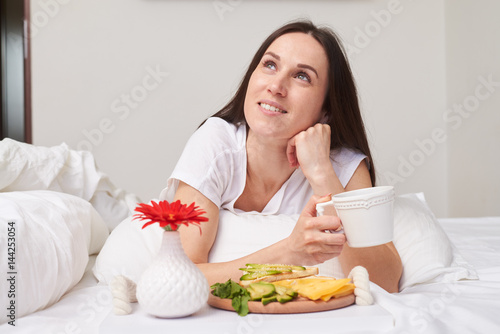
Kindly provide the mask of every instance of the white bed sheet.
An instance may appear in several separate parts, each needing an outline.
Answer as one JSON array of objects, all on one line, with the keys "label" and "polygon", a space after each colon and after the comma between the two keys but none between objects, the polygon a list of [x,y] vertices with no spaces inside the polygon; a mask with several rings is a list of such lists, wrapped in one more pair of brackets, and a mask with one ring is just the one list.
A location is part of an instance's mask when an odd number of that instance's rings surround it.
[{"label": "white bed sheet", "polygon": [[410,288],[396,295],[386,294],[376,291],[377,303],[394,315],[395,323],[394,333],[500,333],[500,217],[440,219],[440,222],[447,234],[467,261],[473,265],[478,272],[479,280],[461,281],[451,284],[426,284]]},{"label": "white bed sheet", "polygon": [[305,328],[316,333],[500,333],[500,247],[500,217],[439,219],[440,223],[466,260],[475,267],[479,275],[480,280],[462,281],[451,284],[425,284],[409,288],[398,294],[389,294],[372,283],[372,289],[377,305],[368,307],[352,306],[340,310],[298,315],[251,315],[240,317],[233,312],[217,310],[207,306],[193,316],[180,319],[156,319],[144,314],[138,305],[134,303],[134,313],[126,316],[117,316],[112,313],[112,298],[107,286],[97,284],[97,280],[93,277],[91,269],[95,259],[92,257],[83,280],[57,303],[47,309],[17,320],[15,328],[6,324],[0,326],[0,333],[136,333],[144,332],[153,333],[268,333],[276,332],[303,333]]},{"label": "white bed sheet", "polygon": [[16,327],[6,324],[0,325],[0,334],[15,333],[29,334],[33,333],[48,334],[76,334],[99,333],[99,326],[112,309],[112,297],[108,286],[103,285],[99,285],[92,273],[92,268],[95,262],[96,255],[90,256],[83,278],[80,281],[72,290],[67,293],[55,304],[45,309],[24,317],[16,319]]}]

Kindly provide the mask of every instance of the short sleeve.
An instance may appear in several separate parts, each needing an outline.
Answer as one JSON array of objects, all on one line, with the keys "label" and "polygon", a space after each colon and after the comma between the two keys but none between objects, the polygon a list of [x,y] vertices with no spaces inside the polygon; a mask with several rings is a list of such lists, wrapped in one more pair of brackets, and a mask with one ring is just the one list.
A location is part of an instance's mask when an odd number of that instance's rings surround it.
[{"label": "short sleeve", "polygon": [[160,200],[173,200],[180,180],[198,190],[218,207],[222,205],[228,195],[228,190],[233,189],[232,183],[236,181],[235,171],[241,164],[241,155],[245,153],[245,145],[238,127],[219,118],[209,118],[189,139],[173,172],[167,182],[167,186],[160,195]]},{"label": "short sleeve", "polygon": [[345,188],[356,170],[361,162],[366,159],[366,155],[363,154],[357,151],[346,148],[340,148],[342,149],[333,150],[330,155],[335,172],[339,179],[343,187]]}]

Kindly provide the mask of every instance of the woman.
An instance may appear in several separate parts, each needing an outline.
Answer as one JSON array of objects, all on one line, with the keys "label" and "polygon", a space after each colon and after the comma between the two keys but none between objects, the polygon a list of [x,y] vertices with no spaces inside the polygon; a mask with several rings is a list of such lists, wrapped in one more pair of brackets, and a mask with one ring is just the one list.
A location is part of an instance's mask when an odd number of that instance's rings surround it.
[{"label": "woman", "polygon": [[[197,229],[180,229],[182,243],[187,254],[202,270],[210,283],[226,281],[229,277],[237,281],[241,273],[238,269],[248,263],[274,263],[315,265],[338,256],[344,273],[349,273],[354,266],[361,265],[368,269],[371,280],[390,292],[397,292],[402,269],[400,258],[392,242],[381,246],[354,249],[347,246],[344,234],[330,234],[323,231],[340,229],[340,220],[334,215],[316,217],[315,205],[333,194],[372,186],[375,182],[375,173],[359,109],[356,90],[347,60],[334,33],[326,28],[319,29],[306,20],[285,25],[269,36],[256,53],[235,96],[225,107],[202,124],[189,141],[160,199],[179,199],[184,203],[194,202],[206,211],[210,222],[203,224],[201,236]],[[220,208],[240,212],[256,211],[265,214],[301,214],[289,237],[256,252],[232,261],[220,263],[208,263],[208,255],[216,237]]]}]

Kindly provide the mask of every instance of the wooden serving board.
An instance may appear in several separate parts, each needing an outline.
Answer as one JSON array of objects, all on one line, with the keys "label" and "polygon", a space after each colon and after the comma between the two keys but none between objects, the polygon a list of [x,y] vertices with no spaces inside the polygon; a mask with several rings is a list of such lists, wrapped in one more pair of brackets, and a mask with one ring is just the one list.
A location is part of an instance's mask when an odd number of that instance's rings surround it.
[{"label": "wooden serving board", "polygon": [[[326,302],[322,301],[314,301],[299,297],[298,299],[282,304],[278,302],[272,302],[264,306],[260,301],[248,301],[249,313],[285,314],[296,313],[306,313],[332,310],[352,305],[355,301],[355,294],[351,294],[346,296],[338,298],[333,298]],[[210,292],[208,300],[208,304],[213,307],[230,311],[234,311],[231,299],[222,299],[213,295]]]}]

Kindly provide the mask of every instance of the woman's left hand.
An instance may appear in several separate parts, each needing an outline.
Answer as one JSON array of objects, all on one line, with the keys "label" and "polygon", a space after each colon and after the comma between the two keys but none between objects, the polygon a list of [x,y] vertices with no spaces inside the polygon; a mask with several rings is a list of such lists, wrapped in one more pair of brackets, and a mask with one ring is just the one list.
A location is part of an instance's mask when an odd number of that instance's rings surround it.
[{"label": "woman's left hand", "polygon": [[319,123],[305,130],[300,132],[288,141],[287,152],[287,157],[291,167],[298,167],[300,166],[305,176],[309,179],[323,168],[331,168],[330,157],[330,144],[331,130],[329,125]]}]

